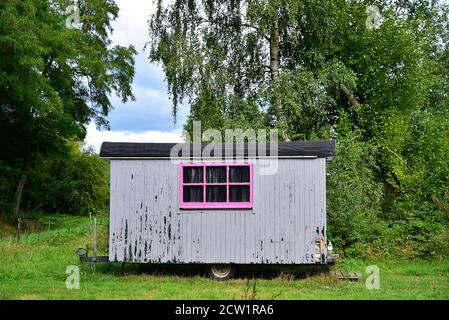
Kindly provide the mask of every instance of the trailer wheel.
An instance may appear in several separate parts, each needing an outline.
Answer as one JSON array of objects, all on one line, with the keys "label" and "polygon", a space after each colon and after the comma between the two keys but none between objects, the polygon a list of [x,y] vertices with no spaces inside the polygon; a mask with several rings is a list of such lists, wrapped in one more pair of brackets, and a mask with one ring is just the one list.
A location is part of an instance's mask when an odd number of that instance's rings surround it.
[{"label": "trailer wheel", "polygon": [[228,264],[214,264],[209,267],[209,275],[212,279],[220,281],[223,281],[231,279],[235,274],[235,269],[232,265]]}]

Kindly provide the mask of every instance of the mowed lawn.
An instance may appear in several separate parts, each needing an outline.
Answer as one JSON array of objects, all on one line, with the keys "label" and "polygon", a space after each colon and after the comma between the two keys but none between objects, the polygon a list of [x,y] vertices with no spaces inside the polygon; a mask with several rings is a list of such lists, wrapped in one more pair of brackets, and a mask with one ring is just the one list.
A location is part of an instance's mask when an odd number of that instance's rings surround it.
[{"label": "mowed lawn", "polygon": [[[269,299],[449,299],[449,261],[408,261],[398,260],[378,261],[344,260],[335,266],[333,270],[361,272],[366,279],[366,266],[377,265],[380,271],[380,290],[368,290],[365,285],[365,279],[361,282],[339,281],[325,274],[311,275],[304,274],[294,277],[287,273],[278,274],[260,272],[240,274],[236,280],[221,282],[209,280],[203,273],[186,266],[161,268],[156,271],[146,266],[140,269],[136,266],[127,266],[125,275],[121,277],[119,264],[98,264],[94,273],[91,265],[80,263],[74,251],[79,247],[84,247],[86,243],[92,243],[92,236],[89,230],[89,219],[84,217],[50,216],[39,216],[38,220],[57,222],[49,232],[46,226],[22,236],[19,243],[11,234],[13,229],[3,226],[0,230],[2,234],[0,241],[0,299]],[[80,266],[80,290],[70,290],[66,288],[66,268],[71,265]],[[99,217],[99,248],[103,254],[107,251],[107,217]]]}]

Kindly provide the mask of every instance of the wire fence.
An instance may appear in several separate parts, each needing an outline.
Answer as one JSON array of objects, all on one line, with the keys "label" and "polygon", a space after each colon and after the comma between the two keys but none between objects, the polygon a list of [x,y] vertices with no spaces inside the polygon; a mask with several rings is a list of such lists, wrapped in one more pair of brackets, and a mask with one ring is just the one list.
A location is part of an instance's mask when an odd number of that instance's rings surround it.
[{"label": "wire fence", "polygon": [[[93,255],[93,269],[95,273],[96,266],[98,249],[97,250],[98,238],[98,227],[103,226],[110,225],[107,223],[97,222],[97,216],[93,216],[90,212],[89,217],[89,221],[86,223],[70,223],[66,221],[53,221],[50,219],[47,221],[36,220],[32,220],[20,218],[17,219],[17,230],[16,239],[18,243],[21,242],[21,235],[25,233],[30,233],[30,229],[28,232],[24,232],[27,226],[32,226],[33,232],[47,231],[51,231],[52,227],[56,229],[56,226],[72,227],[76,228],[83,227],[88,227],[89,238],[90,236],[92,241]],[[83,261],[88,261],[89,251],[89,244],[86,244],[86,247],[76,249],[76,254],[78,254]]]},{"label": "wire fence", "polygon": [[27,234],[46,231],[50,231],[58,227],[76,228],[83,227],[87,227],[90,233],[94,232],[95,226],[107,226],[110,224],[107,222],[100,222],[97,220],[95,215],[89,214],[89,221],[85,223],[80,222],[74,223],[69,222],[65,221],[58,221],[49,219],[45,221],[39,220],[34,220],[21,218],[17,218],[16,231],[16,237],[19,242],[22,235]]}]

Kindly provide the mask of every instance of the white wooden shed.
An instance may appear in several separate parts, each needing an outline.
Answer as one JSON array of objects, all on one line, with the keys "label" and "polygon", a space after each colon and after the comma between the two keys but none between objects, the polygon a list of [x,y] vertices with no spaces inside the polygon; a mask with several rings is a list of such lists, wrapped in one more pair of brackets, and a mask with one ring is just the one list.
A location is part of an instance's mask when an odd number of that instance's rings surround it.
[{"label": "white wooden shed", "polygon": [[[109,255],[110,261],[137,263],[168,263],[224,265],[229,266],[247,264],[275,264],[290,265],[327,263],[326,214],[326,161],[335,157],[335,141],[314,141],[310,142],[287,142],[279,143],[276,154],[270,154],[271,147],[266,145],[263,153],[259,145],[255,145],[256,152],[251,153],[250,145],[220,145],[206,156],[194,157],[195,146],[170,144],[105,142],[102,146],[100,156],[110,160],[110,232]],[[187,154],[172,150],[193,150]],[[267,173],[267,166],[276,169]],[[205,151],[207,145],[201,145],[200,150]],[[219,158],[216,150],[222,151]]]}]

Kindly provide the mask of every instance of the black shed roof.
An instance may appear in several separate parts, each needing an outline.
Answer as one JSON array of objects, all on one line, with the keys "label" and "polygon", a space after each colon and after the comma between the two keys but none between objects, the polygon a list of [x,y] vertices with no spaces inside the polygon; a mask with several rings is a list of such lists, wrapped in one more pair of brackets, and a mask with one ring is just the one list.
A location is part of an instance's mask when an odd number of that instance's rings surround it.
[{"label": "black shed roof", "polygon": [[[271,154],[270,149],[270,144],[266,143],[266,151],[264,155],[259,149],[263,150],[263,147],[253,144],[202,144],[201,151],[207,146],[212,146],[217,150],[221,150],[223,156],[232,154],[233,157],[264,156],[295,157],[314,157],[327,158],[336,156],[336,143],[333,139],[326,141],[288,142],[278,142],[278,154]],[[193,145],[189,144],[161,143],[130,143],[104,142],[101,147],[100,156],[104,158],[169,158],[174,147],[176,147],[178,157],[188,156],[193,157],[194,149]],[[214,157],[214,151],[206,153],[210,156]]]}]

